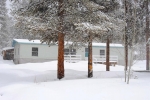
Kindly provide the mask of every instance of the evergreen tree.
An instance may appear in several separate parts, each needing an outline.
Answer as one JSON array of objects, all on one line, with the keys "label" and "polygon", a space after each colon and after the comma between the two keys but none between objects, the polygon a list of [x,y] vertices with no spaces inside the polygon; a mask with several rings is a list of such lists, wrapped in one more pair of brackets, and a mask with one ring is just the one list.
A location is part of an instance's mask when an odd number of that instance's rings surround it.
[{"label": "evergreen tree", "polygon": [[[95,37],[100,37],[101,35],[110,31],[114,28],[116,28],[117,29],[115,25],[110,21],[114,18],[110,18],[102,12],[99,10],[103,9],[103,6],[101,6],[89,0],[43,0],[39,1],[33,1],[28,3],[26,7],[22,8],[17,11],[16,17],[18,21],[18,26],[22,26],[19,24],[23,22],[25,26],[24,30],[26,31],[27,29],[28,33],[35,34],[40,33],[42,37],[41,41],[43,42],[47,42],[47,44],[58,43],[59,47],[58,56],[58,78],[60,79],[64,77],[64,73],[63,52],[64,46],[63,48],[64,38],[70,40],[76,43],[80,42],[83,43],[87,43],[91,44],[93,39],[97,38]],[[89,71],[89,77],[92,77],[92,64],[91,66],[92,61],[90,59]],[[81,30],[78,33],[77,30]],[[92,56],[89,58],[92,59]]]},{"label": "evergreen tree", "polygon": [[6,17],[7,19],[6,15],[7,16],[6,2],[6,0],[0,0],[0,51],[1,51],[3,47],[9,46],[9,41],[7,29],[7,24],[6,19],[7,21]]}]

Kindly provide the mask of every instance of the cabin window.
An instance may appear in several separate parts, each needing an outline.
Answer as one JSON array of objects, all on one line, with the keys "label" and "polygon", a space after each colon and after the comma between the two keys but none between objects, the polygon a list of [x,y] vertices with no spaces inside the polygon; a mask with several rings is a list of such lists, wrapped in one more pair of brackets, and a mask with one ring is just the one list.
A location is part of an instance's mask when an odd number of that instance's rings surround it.
[{"label": "cabin window", "polygon": [[100,56],[105,56],[105,50],[100,50]]},{"label": "cabin window", "polygon": [[68,49],[64,49],[64,55],[76,55],[76,49],[72,49],[66,48]]},{"label": "cabin window", "polygon": [[36,47],[32,47],[32,56],[38,56],[38,48]]},{"label": "cabin window", "polygon": [[64,55],[69,55],[69,49],[64,49]]},{"label": "cabin window", "polygon": [[76,55],[76,49],[70,49],[70,54],[72,55]]},{"label": "cabin window", "polygon": [[88,57],[88,48],[85,48],[85,57]]}]

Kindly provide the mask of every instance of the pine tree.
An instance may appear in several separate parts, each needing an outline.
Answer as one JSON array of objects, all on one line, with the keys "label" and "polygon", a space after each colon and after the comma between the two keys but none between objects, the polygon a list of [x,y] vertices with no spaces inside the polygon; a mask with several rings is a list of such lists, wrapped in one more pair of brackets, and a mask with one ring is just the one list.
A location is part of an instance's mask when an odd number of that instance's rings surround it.
[{"label": "pine tree", "polygon": [[5,47],[9,45],[9,39],[8,37],[7,26],[6,22],[7,18],[6,20],[7,16],[6,18],[7,12],[5,4],[6,6],[6,0],[0,0],[0,52],[4,46]]},{"label": "pine tree", "polygon": [[[31,2],[22,9],[22,8],[17,11],[16,17],[18,22],[18,26],[22,26],[19,24],[23,22],[25,26],[24,30],[26,31],[27,30],[29,34],[35,34],[40,33],[42,37],[40,41],[45,42],[50,45],[58,43],[59,47],[58,52],[59,52],[58,57],[58,78],[60,79],[64,77],[64,61],[63,59],[64,39],[73,41],[73,43],[77,43],[81,42],[81,44],[84,43],[89,43],[89,47],[91,47],[92,41],[94,39],[99,37],[103,34],[108,32],[115,28],[116,28],[120,29],[110,21],[114,18],[110,18],[102,12],[100,11],[103,7],[89,0],[40,0],[42,1],[37,1]],[[92,56],[89,56],[88,75],[90,77],[92,77]],[[93,50],[89,49],[89,53]]]}]

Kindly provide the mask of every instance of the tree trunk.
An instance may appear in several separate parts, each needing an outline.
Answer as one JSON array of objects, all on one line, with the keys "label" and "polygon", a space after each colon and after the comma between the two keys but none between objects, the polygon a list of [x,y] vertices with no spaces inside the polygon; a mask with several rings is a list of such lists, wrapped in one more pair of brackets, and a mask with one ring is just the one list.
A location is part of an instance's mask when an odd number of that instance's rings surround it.
[{"label": "tree trunk", "polygon": [[131,70],[131,66],[133,66],[133,58],[134,46],[135,42],[136,30],[136,23],[137,15],[136,17],[137,10],[136,9],[137,7],[136,6],[137,2],[135,0],[134,3],[135,1],[134,8],[134,17],[133,30],[134,28],[133,32],[133,36],[131,44],[130,58],[130,62],[128,72],[128,76],[127,83],[128,85],[131,77],[131,72],[130,74]]},{"label": "tree trunk", "polygon": [[109,59],[110,53],[109,42],[110,44],[109,36],[107,36],[106,51],[106,71],[110,71],[110,66],[109,68],[110,64]]},{"label": "tree trunk", "polygon": [[128,41],[127,32],[127,17],[126,19],[127,15],[127,7],[128,9],[127,5],[127,1],[125,0],[124,0],[125,8],[125,23],[126,21],[125,29],[124,38],[124,42],[125,48],[124,46],[124,51],[125,55],[124,53],[125,59],[125,69],[124,67],[125,75],[125,83],[126,81],[126,73],[128,65],[128,44],[127,39]]},{"label": "tree trunk", "polygon": [[63,27],[63,23],[64,17],[63,16],[64,12],[63,5],[63,0],[59,0],[59,4],[58,13],[59,21],[58,32],[59,30],[58,37],[58,62],[57,77],[58,79],[62,79],[64,76],[64,38]]},{"label": "tree trunk", "polygon": [[89,78],[93,77],[93,73],[92,60],[92,36],[89,32],[89,36],[88,49],[89,53],[88,54],[88,76]]},{"label": "tree trunk", "polygon": [[[146,0],[146,43],[148,41],[149,37],[149,12],[148,8],[149,0]],[[147,43],[146,46],[146,70],[149,70],[149,43]]]},{"label": "tree trunk", "polygon": [[58,36],[59,40],[58,47],[58,67],[57,78],[60,79],[64,77],[64,34],[63,33],[59,33]]}]

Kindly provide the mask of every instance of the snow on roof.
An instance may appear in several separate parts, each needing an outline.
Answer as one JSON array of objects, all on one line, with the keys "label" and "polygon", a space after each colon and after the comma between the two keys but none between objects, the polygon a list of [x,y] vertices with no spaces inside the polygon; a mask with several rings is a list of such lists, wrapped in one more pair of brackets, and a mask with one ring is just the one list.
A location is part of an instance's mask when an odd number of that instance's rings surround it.
[{"label": "snow on roof", "polygon": [[22,39],[14,39],[16,42],[21,43],[32,43],[41,44],[40,40],[34,40]]},{"label": "snow on roof", "polygon": [[[106,43],[92,43],[93,46],[102,46],[106,47]],[[110,44],[110,47],[123,47],[123,45],[121,44]]]},{"label": "snow on roof", "polygon": [[[29,44],[41,44],[40,40],[34,40],[22,39],[14,39],[12,43],[12,47],[14,47],[16,43]],[[45,44],[47,43],[42,43]]]},{"label": "snow on roof", "polygon": [[6,47],[1,50],[4,50],[15,49],[13,48],[15,47]]},{"label": "snow on roof", "polygon": [[[15,39],[13,40],[19,43],[23,43],[32,44],[41,44],[40,40],[35,40],[21,39]],[[106,43],[92,43],[93,46],[102,46],[106,47]],[[123,45],[121,44],[110,44],[110,47],[123,47]],[[71,42],[65,42],[65,45],[73,43]],[[42,43],[45,44],[47,43]]]}]

